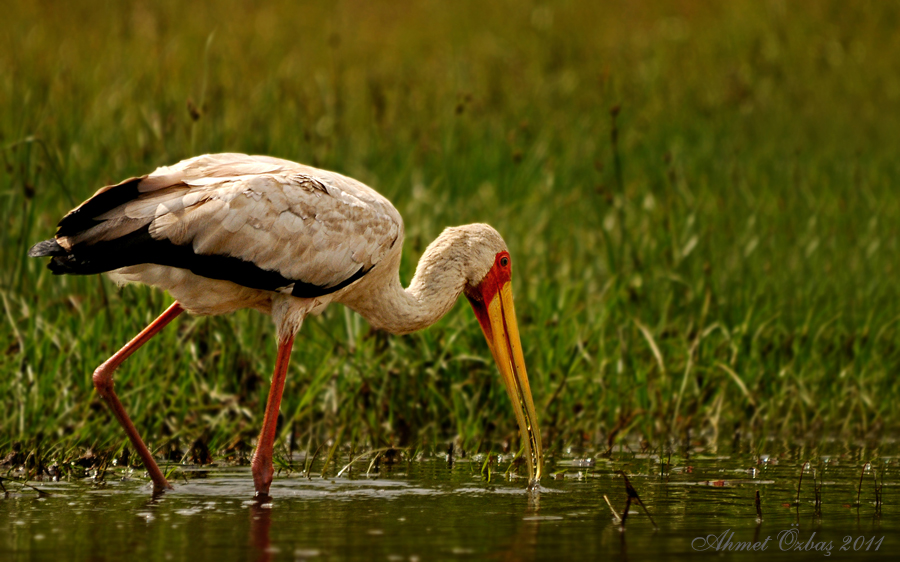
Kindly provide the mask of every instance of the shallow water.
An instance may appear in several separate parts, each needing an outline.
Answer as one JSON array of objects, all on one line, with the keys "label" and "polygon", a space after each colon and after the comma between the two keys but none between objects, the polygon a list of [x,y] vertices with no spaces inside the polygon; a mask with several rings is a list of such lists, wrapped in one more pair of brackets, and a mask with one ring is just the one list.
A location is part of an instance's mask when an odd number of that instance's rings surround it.
[{"label": "shallow water", "polygon": [[[876,508],[872,470],[865,473],[860,507],[853,506],[863,464],[856,455],[832,458],[817,467],[821,483],[822,508],[816,513],[812,469],[805,470],[799,505],[794,505],[801,462],[790,457],[695,456],[673,460],[670,470],[660,471],[660,459],[653,455],[627,455],[614,460],[566,458],[547,468],[559,474],[545,478],[538,492],[527,492],[523,479],[507,479],[495,473],[488,483],[481,474],[482,462],[430,460],[383,467],[379,475],[364,476],[368,463],[354,464],[354,471],[335,479],[297,474],[275,478],[271,503],[255,503],[249,468],[185,469],[174,490],[154,500],[144,479],[109,480],[100,485],[91,481],[32,483],[49,496],[8,481],[6,499],[0,499],[0,560],[227,560],[414,560],[645,559],[652,557],[718,556],[725,552],[731,559],[821,559],[896,558],[900,542],[900,513],[896,458],[879,458],[874,464],[879,477],[882,463],[887,462],[880,515]],[[602,496],[606,495],[620,514],[628,497],[619,470],[624,470],[657,524],[658,531],[640,507],[633,503],[623,533]],[[737,553],[726,549],[729,543],[757,542],[764,550]],[[762,520],[758,521],[754,498],[760,491]]]}]

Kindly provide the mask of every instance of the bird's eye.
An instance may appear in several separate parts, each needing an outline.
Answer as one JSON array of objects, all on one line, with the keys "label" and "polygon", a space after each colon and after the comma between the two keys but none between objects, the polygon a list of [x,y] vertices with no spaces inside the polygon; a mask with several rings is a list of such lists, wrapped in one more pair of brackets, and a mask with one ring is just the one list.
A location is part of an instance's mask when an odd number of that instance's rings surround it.
[{"label": "bird's eye", "polygon": [[507,267],[509,263],[509,258],[505,256],[500,259],[500,265],[503,267]]}]

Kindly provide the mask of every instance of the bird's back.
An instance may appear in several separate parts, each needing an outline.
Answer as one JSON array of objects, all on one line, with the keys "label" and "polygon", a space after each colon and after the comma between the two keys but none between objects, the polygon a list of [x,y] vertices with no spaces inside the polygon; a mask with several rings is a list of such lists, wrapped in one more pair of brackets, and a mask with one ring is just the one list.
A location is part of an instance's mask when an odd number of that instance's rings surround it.
[{"label": "bird's back", "polygon": [[216,154],[197,157],[103,189],[61,219],[56,237],[33,246],[30,256],[53,256],[49,268],[58,274],[86,274],[112,272],[122,279],[167,287],[159,279],[166,273],[152,267],[175,268],[200,278],[221,281],[256,291],[274,291],[302,298],[313,298],[334,293],[364,277],[393,251],[398,251],[403,232],[402,218],[390,202],[366,185],[345,176],[276,158],[238,154]]}]

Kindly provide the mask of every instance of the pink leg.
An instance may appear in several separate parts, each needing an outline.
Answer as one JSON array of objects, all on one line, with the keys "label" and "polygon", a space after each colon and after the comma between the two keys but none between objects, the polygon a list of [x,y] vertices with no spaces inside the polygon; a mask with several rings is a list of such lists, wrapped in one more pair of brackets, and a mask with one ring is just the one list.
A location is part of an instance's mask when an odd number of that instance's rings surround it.
[{"label": "pink leg", "polygon": [[274,474],[273,456],[277,425],[277,420],[279,411],[294,338],[293,333],[285,338],[279,340],[277,358],[263,423],[256,450],[252,458],[251,465],[257,496],[267,496]]},{"label": "pink leg", "polygon": [[158,492],[171,487],[168,483],[137,431],[118,398],[114,390],[113,373],[120,364],[145,343],[164,328],[167,324],[184,310],[179,303],[175,302],[168,309],[121,349],[94,371],[93,378],[94,386],[110,407],[114,415],[124,429],[135,449],[141,458],[154,484],[154,491]]}]

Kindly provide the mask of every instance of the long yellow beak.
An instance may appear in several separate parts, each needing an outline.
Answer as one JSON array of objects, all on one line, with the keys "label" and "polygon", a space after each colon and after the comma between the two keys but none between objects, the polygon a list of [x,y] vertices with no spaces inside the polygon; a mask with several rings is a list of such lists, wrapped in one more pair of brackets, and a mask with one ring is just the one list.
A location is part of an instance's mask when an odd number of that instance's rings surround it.
[{"label": "long yellow beak", "polygon": [[542,475],[542,450],[541,435],[534,406],[521,345],[513,301],[511,283],[507,281],[502,286],[496,297],[492,299],[487,309],[490,326],[490,333],[482,327],[490,349],[495,360],[512,403],[525,447],[525,457],[527,462],[530,486],[538,483]]}]

